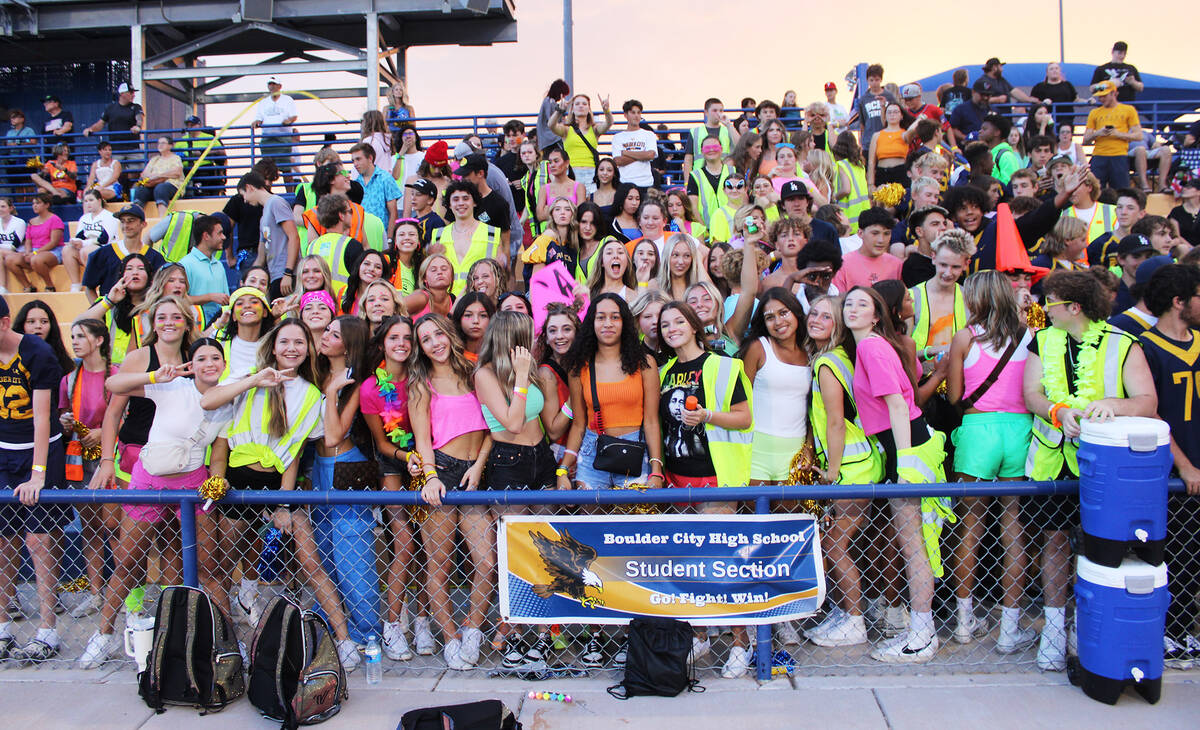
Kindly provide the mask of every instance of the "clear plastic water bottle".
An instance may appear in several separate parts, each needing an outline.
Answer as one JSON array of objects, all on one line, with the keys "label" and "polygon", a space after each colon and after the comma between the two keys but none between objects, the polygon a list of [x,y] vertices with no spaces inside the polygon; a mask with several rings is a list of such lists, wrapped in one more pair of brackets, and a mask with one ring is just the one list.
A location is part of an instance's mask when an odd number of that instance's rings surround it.
[{"label": "clear plastic water bottle", "polygon": [[382,678],[382,650],[376,635],[372,634],[369,638],[364,652],[365,656],[365,673],[368,684],[377,684],[381,682]]}]

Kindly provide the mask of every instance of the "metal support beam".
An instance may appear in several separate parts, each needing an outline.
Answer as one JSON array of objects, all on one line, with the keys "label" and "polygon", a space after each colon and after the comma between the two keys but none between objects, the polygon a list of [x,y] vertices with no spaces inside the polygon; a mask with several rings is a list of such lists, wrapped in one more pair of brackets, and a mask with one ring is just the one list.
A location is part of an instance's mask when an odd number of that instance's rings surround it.
[{"label": "metal support beam", "polygon": [[316,73],[332,71],[342,71],[363,73],[363,65],[361,61],[321,61],[306,63],[285,63],[204,67],[197,69],[192,68],[184,69],[175,68],[151,69],[145,71],[144,77],[150,79],[209,78],[226,76],[253,76],[304,73]]},{"label": "metal support beam", "polygon": [[[143,25],[132,25],[130,31],[131,45],[130,68],[131,75],[130,84],[133,88],[140,90],[144,87],[144,63],[145,51]],[[147,95],[143,92],[141,101],[144,113],[148,119]]]},{"label": "metal support beam", "polygon": [[[264,96],[265,93],[234,93],[196,94],[196,104],[239,103],[247,103],[258,100]],[[362,99],[366,94],[366,88],[321,89],[314,92],[323,100],[347,98],[354,99]],[[386,95],[386,88],[381,88],[377,93]]]},{"label": "metal support beam", "polygon": [[146,60],[147,66],[154,66],[159,65],[179,56],[188,55],[226,39],[241,34],[247,30],[244,23],[229,26],[205,35],[192,41],[173,48],[168,49],[162,53]]},{"label": "metal support beam", "polygon": [[374,12],[365,13],[366,31],[365,55],[367,86],[367,110],[375,110],[379,109],[379,88],[380,66],[378,58],[379,42],[379,27],[378,14]]},{"label": "metal support beam", "polygon": [[[287,28],[271,23],[256,22],[241,24],[249,29],[255,29],[330,50],[337,51],[353,57],[364,57],[363,50],[354,47],[307,33]],[[371,16],[377,16],[377,13],[370,13]],[[371,48],[370,42],[366,47]]]},{"label": "metal support beam", "polygon": [[[192,101],[190,93],[180,90],[161,81],[147,80],[145,86],[148,88],[152,88],[174,99],[190,105]],[[143,93],[143,106],[146,97]]]}]

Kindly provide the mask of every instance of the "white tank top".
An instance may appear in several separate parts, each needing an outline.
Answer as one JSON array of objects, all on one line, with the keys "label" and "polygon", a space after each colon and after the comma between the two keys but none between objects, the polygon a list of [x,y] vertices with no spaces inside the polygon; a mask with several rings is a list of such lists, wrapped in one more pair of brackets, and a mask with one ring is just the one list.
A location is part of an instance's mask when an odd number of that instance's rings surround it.
[{"label": "white tank top", "polygon": [[811,367],[787,364],[780,360],[774,351],[770,337],[761,337],[759,342],[764,351],[764,363],[756,373],[752,384],[754,400],[754,430],[773,436],[804,439],[807,434],[808,397],[811,388],[812,374]]}]

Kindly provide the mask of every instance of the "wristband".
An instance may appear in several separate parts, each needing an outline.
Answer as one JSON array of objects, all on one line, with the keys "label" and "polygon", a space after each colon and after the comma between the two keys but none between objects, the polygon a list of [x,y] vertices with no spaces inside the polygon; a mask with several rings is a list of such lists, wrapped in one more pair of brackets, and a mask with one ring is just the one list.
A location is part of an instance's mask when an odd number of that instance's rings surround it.
[{"label": "wristband", "polygon": [[149,384],[155,384],[156,382],[156,373],[154,372],[150,372],[149,375]]},{"label": "wristband", "polygon": [[437,478],[437,472],[433,469],[429,469],[424,472],[424,476],[428,479],[433,478]]},{"label": "wristband", "polygon": [[656,457],[652,457],[648,460],[651,464],[655,462],[656,462],[660,464],[660,466],[665,466],[663,461],[660,459]]},{"label": "wristband", "polygon": [[556,477],[569,477],[569,471],[564,467],[558,466],[555,471]]},{"label": "wristband", "polygon": [[569,419],[573,419],[574,415],[572,410],[569,404],[564,402],[561,408],[560,407],[560,412],[567,416]]},{"label": "wristband", "polygon": [[649,282],[639,282],[638,285],[639,288],[648,288],[649,286]]},{"label": "wristband", "polygon": [[34,464],[31,468],[32,472],[46,473],[46,466],[44,465]]},{"label": "wristband", "polygon": [[101,300],[100,304],[106,311],[110,311],[114,308],[114,304],[106,294]]},{"label": "wristband", "polygon": [[662,473],[654,472],[653,472],[648,475],[649,478],[657,477],[665,481],[665,477]]},{"label": "wristband", "polygon": [[564,455],[566,454],[570,454],[577,457],[578,459],[578,452],[575,450],[567,448],[565,448],[564,451]]},{"label": "wristband", "polygon": [[528,388],[518,387],[514,387],[513,392],[514,396],[527,396]]}]

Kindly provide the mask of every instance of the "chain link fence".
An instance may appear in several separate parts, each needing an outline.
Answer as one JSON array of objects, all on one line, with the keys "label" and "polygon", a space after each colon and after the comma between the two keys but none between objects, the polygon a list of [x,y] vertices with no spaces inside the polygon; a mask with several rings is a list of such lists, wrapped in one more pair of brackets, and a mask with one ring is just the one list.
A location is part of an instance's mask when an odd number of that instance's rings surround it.
[{"label": "chain link fence", "polygon": [[[1047,604],[1067,607],[1057,643],[1069,644],[1072,622],[1069,532],[1053,532],[1069,514],[1076,482],[920,485],[922,492],[952,494],[956,522],[944,524],[939,544],[944,573],[936,579],[932,607],[940,647],[927,662],[889,665],[870,658],[875,647],[906,632],[910,621],[907,555],[924,554],[899,544],[888,497],[917,495],[911,484],[864,487],[752,487],[732,489],[581,492],[456,492],[448,496],[457,506],[425,507],[414,492],[291,493],[291,535],[280,530],[270,516],[279,493],[233,492],[218,507],[191,520],[187,510],[200,508],[195,493],[43,491],[43,502],[73,513],[74,520],[59,534],[4,539],[1,561],[16,591],[1,595],[16,656],[1,663],[5,670],[76,666],[94,632],[110,623],[118,645],[130,616],[153,615],[161,585],[198,581],[227,604],[239,638],[249,647],[257,618],[273,596],[283,594],[328,616],[337,635],[362,645],[373,632],[385,643],[384,671],[397,676],[442,672],[447,666],[441,651],[458,626],[471,622],[483,632],[476,672],[519,672],[537,660],[566,673],[619,668],[623,627],[515,626],[501,624],[496,605],[495,522],[501,514],[619,514],[725,510],[818,513],[827,591],[822,611],[808,619],[749,629],[750,642],[771,641],[768,656],[786,650],[800,676],[876,674],[898,672],[1028,672],[1037,670],[1038,636],[1046,622]],[[716,678],[738,638],[730,627],[711,627],[696,663],[699,677]],[[20,661],[20,652],[35,638],[50,605],[55,613],[58,653],[43,661]],[[1173,527],[1189,535],[1200,531],[1197,497],[1173,497]],[[132,558],[115,535],[119,526],[141,535]],[[103,669],[133,667],[117,646]],[[742,500],[679,508],[713,499],[717,494]],[[123,559],[125,583],[111,577]],[[149,512],[166,516],[160,523],[145,522]],[[0,492],[0,502],[12,502],[11,492]],[[832,494],[862,497],[829,501]],[[222,513],[246,520],[215,519]]]}]

